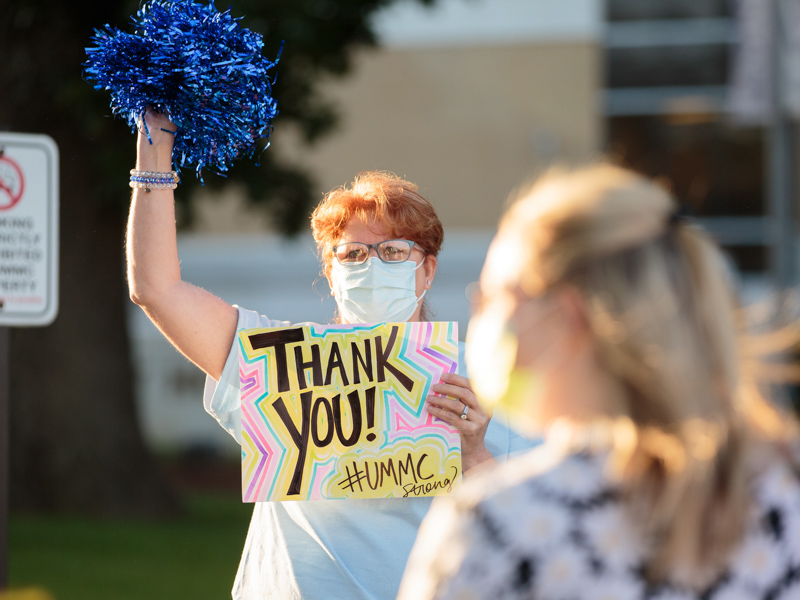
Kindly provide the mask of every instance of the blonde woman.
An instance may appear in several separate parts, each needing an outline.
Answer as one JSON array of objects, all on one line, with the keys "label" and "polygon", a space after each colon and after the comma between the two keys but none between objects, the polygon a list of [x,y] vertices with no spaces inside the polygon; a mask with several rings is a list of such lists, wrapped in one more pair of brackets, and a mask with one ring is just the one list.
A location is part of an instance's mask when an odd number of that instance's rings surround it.
[{"label": "blonde woman", "polygon": [[482,298],[468,332],[467,364],[476,394],[489,405],[497,401],[517,424],[545,434],[544,446],[466,483],[457,496],[437,501],[422,526],[399,595],[403,600],[436,598],[658,600],[800,599],[800,485],[792,453],[796,438],[794,421],[771,406],[756,388],[753,364],[746,356],[753,347],[740,332],[736,301],[718,247],[698,229],[677,216],[674,200],[658,186],[621,168],[603,164],[568,173],[551,173],[540,180],[508,211],[492,244],[480,280]]}]

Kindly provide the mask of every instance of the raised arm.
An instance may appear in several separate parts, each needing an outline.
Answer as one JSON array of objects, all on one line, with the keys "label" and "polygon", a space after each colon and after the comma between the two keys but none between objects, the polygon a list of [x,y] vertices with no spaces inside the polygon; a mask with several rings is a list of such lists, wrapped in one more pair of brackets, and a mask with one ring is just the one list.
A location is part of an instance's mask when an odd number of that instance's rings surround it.
[{"label": "raised arm", "polygon": [[[236,331],[238,316],[235,308],[207,291],[182,281],[177,247],[173,190],[167,189],[134,189],[127,231],[127,271],[130,295],[171,343],[190,360],[211,377],[219,380]],[[142,171],[167,172],[171,170],[171,158],[174,136],[162,130],[174,130],[175,126],[165,116],[148,112],[146,117],[152,140],[152,145],[143,133],[139,133],[137,145],[137,169]]]}]

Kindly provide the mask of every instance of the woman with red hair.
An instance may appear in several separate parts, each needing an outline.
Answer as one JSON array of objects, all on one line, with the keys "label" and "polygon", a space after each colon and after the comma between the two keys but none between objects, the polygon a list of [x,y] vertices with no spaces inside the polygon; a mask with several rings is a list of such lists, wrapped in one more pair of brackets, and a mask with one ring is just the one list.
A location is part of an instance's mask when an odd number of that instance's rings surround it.
[{"label": "woman with red hair", "polygon": [[[233,592],[233,598],[385,599],[394,597],[418,527],[429,506],[431,498],[256,503]],[[134,189],[129,221],[127,247],[130,294],[172,344],[207,375],[203,405],[241,443],[241,397],[239,387],[237,331],[250,328],[288,326],[288,322],[275,320],[230,304],[181,279],[176,239],[171,158],[174,126],[162,115],[148,113],[146,117],[152,141],[139,134],[137,165],[131,184]],[[340,323],[425,321],[428,312],[423,298],[433,284],[443,237],[443,228],[431,204],[417,192],[416,186],[389,173],[372,172],[359,175],[351,185],[331,191],[313,213],[311,225],[325,276],[337,303]],[[427,411],[455,427],[461,435],[463,471],[523,449],[531,444],[497,423],[479,405],[464,374],[447,374],[431,390],[448,396],[427,397]]]}]

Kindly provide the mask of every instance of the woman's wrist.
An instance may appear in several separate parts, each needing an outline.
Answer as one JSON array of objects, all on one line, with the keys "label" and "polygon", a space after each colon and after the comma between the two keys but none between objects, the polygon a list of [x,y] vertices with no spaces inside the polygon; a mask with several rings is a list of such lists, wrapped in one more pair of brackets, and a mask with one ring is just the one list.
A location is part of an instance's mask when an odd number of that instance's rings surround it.
[{"label": "woman's wrist", "polygon": [[146,136],[140,136],[138,145],[136,169],[146,171],[169,171],[172,167],[172,144],[150,144]]},{"label": "woman's wrist", "polygon": [[462,448],[462,466],[463,474],[465,474],[473,468],[490,461],[496,463],[493,455],[488,450],[485,445],[481,445],[481,447],[469,448],[465,453]]},{"label": "woman's wrist", "polygon": [[178,182],[177,174],[172,169],[172,143],[151,144],[146,136],[140,134],[138,142],[136,167],[131,172],[130,187],[145,189],[146,193],[154,189],[175,189]]},{"label": "woman's wrist", "polygon": [[[150,140],[147,135],[140,133],[137,145],[137,157],[136,168],[139,170],[164,172],[172,169],[172,156],[174,144],[173,134],[158,134],[152,131]],[[169,135],[169,139],[163,136]]]},{"label": "woman's wrist", "polygon": [[136,169],[141,171],[158,172],[169,172],[172,168],[172,156],[175,140],[175,126],[163,113],[155,113],[148,110],[142,122],[140,122],[137,143],[137,156]]}]

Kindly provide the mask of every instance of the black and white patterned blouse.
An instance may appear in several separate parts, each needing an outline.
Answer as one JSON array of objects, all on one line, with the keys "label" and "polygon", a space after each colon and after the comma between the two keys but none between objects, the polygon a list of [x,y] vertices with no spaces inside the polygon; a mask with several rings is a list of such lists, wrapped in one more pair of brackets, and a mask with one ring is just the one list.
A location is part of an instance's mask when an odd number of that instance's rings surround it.
[{"label": "black and white patterned blouse", "polygon": [[800,481],[784,462],[774,463],[754,480],[755,501],[744,538],[731,557],[727,571],[711,586],[698,595],[675,584],[649,585],[643,575],[645,548],[614,489],[603,476],[604,455],[574,454],[542,470],[542,450],[532,452],[466,484],[455,497],[438,499],[424,522],[406,572],[399,598],[403,600],[449,599],[458,600],[508,600],[513,599],[576,600],[800,600]]}]

